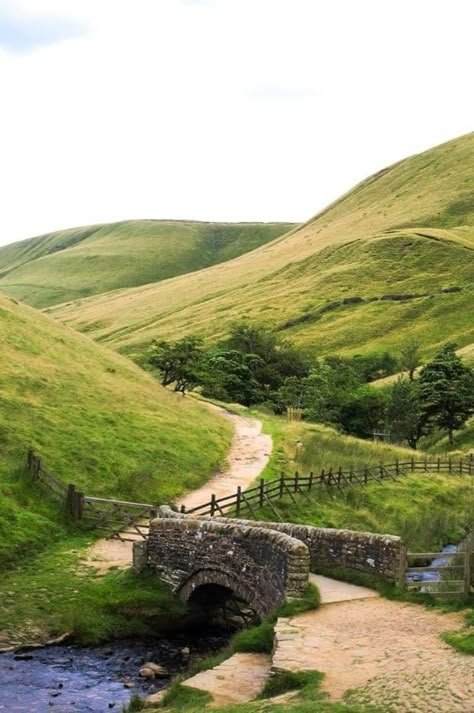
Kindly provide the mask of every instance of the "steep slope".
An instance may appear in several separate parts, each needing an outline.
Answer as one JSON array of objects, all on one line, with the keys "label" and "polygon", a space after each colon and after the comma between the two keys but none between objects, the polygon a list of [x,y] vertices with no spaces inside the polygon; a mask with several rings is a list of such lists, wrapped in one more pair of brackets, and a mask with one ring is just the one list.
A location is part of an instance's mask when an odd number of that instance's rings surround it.
[{"label": "steep slope", "polygon": [[124,352],[137,356],[155,336],[174,337],[189,333],[200,333],[212,339],[224,333],[230,322],[243,317],[264,322],[322,353],[334,352],[347,353],[394,347],[409,334],[419,338],[427,355],[448,339],[455,339],[463,346],[474,341],[473,279],[474,271],[474,133],[404,160],[370,177],[303,226],[269,244],[229,262],[154,285],[118,291],[56,307],[52,315]]},{"label": "steep slope", "polygon": [[37,237],[0,248],[0,291],[36,307],[43,307],[72,299],[80,298],[117,288],[141,285],[158,281],[226,261],[261,246],[293,228],[294,224],[278,223],[214,223],[182,221],[139,220],[69,229]]},{"label": "steep slope", "polygon": [[43,456],[48,469],[66,482],[77,482],[87,493],[152,501],[166,501],[200,484],[209,477],[223,460],[230,444],[231,430],[227,422],[193,400],[175,395],[162,388],[157,381],[124,358],[97,345],[93,342],[28,307],[15,304],[8,298],[0,298],[0,535],[0,569],[3,558],[13,558],[16,546],[47,542],[51,526],[47,506],[28,494],[29,489],[19,476],[19,469],[30,445]]}]

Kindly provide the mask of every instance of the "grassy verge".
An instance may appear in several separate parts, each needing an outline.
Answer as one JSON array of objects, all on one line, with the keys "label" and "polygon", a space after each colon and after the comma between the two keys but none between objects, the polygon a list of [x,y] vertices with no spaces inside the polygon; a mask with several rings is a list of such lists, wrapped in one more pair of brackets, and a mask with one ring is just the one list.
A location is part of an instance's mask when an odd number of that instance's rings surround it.
[{"label": "grassy verge", "polygon": [[135,635],[146,636],[174,626],[184,614],[185,608],[155,576],[144,574],[136,575],[130,570],[121,572],[113,571],[105,576],[99,576],[93,568],[81,564],[81,556],[91,540],[85,535],[68,535],[63,541],[55,543],[34,559],[23,563],[22,567],[3,575],[0,584],[0,628],[2,638],[17,645],[36,640],[41,641],[70,631],[74,642],[86,644]]},{"label": "grassy verge", "polygon": [[0,633],[0,641],[17,645],[43,640],[69,632],[76,643],[83,644],[96,643],[110,639],[137,636],[153,636],[158,631],[168,630],[177,624],[185,612],[185,607],[155,576],[145,573],[137,575],[130,571],[113,571],[105,576],[99,576],[94,569],[81,563],[81,556],[91,540],[85,535],[68,535],[63,541],[55,543],[34,559],[24,563],[22,567],[3,575],[0,584]]}]

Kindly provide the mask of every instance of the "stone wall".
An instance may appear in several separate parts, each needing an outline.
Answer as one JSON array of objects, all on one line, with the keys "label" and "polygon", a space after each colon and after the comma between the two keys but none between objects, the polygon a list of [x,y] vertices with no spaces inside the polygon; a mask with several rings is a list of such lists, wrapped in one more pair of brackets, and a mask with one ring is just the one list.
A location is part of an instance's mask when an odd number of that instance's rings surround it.
[{"label": "stone wall", "polygon": [[270,529],[285,533],[301,541],[308,547],[311,561],[311,569],[317,571],[318,566],[334,568],[348,568],[361,572],[375,575],[392,582],[398,582],[405,565],[406,547],[402,539],[396,536],[329,528],[322,528],[285,523],[259,522],[240,520],[245,525],[251,525],[259,529]]},{"label": "stone wall", "polygon": [[[304,543],[310,552],[311,569],[317,571],[318,566],[334,568],[348,568],[361,572],[375,575],[392,582],[398,582],[405,567],[406,547],[402,539],[396,536],[346,530],[298,525],[290,523],[276,523],[238,519],[226,520],[222,518],[212,518],[212,521],[220,521],[238,523],[245,527],[274,530],[288,535]],[[184,518],[189,517],[175,512],[167,507],[161,507],[160,517]]]},{"label": "stone wall", "polygon": [[[146,551],[146,563],[186,601],[198,587],[207,584],[215,584],[227,587],[249,604],[260,617],[265,617],[277,608],[288,598],[301,596],[308,584],[309,568],[309,553],[306,545],[286,533],[270,528],[255,528],[254,524],[222,519],[194,519],[161,508],[159,518],[152,520]],[[135,565],[144,557],[143,546],[135,548]]]}]

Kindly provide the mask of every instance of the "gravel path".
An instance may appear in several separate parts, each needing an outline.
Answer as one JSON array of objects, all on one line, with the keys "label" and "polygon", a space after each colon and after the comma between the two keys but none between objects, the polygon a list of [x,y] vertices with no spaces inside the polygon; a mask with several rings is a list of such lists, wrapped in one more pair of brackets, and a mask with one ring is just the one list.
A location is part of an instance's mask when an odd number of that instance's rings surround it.
[{"label": "gravel path", "polygon": [[325,674],[322,687],[334,701],[345,697],[352,703],[379,705],[384,711],[398,713],[474,713],[474,659],[457,652],[441,640],[440,633],[463,627],[463,614],[444,614],[412,604],[389,601],[381,598],[370,598],[324,605],[318,610],[290,619],[279,619],[277,627],[277,645],[272,667],[277,670],[319,670]]}]

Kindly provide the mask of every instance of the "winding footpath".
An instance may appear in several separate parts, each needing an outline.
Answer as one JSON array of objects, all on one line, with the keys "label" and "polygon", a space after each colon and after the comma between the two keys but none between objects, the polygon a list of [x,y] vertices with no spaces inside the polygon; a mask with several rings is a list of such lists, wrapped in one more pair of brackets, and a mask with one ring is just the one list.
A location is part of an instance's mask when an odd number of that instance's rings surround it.
[{"label": "winding footpath", "polygon": [[[213,699],[211,706],[239,704],[255,699],[273,671],[318,670],[325,674],[322,687],[330,699],[380,706],[383,711],[397,713],[474,713],[474,659],[458,653],[442,641],[440,635],[444,632],[462,628],[464,621],[462,613],[442,614],[416,605],[385,600],[372,590],[312,574],[310,579],[320,588],[322,605],[320,609],[290,618],[279,618],[275,630],[275,645],[273,655],[257,654],[236,654],[213,669],[202,672],[185,681],[184,685],[209,692]],[[219,407],[211,406],[233,422],[235,433],[226,467],[201,488],[182,497],[177,503],[188,509],[209,501],[213,492],[218,497],[232,494],[239,484],[244,490],[260,475],[268,462],[272,448],[271,437],[261,433],[262,425],[257,419],[235,415]],[[130,567],[132,543],[102,539],[91,548],[87,562],[104,572],[113,567]]]},{"label": "winding footpath", "polygon": [[[213,492],[218,498],[235,493],[238,487],[247,488],[262,473],[268,462],[272,451],[272,440],[270,435],[262,433],[262,422],[256,418],[240,416],[214,404],[206,404],[207,408],[219,413],[233,424],[234,435],[225,468],[217,473],[202,487],[183,496],[177,502],[178,506],[184,505],[189,509],[211,500]],[[100,539],[90,547],[84,562],[94,568],[103,575],[111,569],[123,569],[131,566],[133,542],[116,540]]]}]

